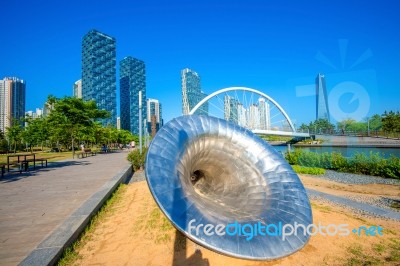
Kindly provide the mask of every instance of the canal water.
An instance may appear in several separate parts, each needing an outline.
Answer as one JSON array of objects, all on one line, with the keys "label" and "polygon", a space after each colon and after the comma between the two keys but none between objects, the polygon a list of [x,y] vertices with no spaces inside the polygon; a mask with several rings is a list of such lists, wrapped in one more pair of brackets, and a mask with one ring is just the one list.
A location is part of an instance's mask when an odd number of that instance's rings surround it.
[{"label": "canal water", "polygon": [[[305,147],[295,147],[291,146],[291,150],[298,149],[319,153],[330,152],[328,153],[335,152],[341,153],[344,157],[351,157],[358,153],[363,153],[367,155],[371,152],[376,153],[378,152],[383,158],[388,158],[392,155],[400,158],[400,147],[398,148],[366,147],[329,147],[325,146]],[[287,152],[288,146],[273,146],[278,152],[283,153]]]}]

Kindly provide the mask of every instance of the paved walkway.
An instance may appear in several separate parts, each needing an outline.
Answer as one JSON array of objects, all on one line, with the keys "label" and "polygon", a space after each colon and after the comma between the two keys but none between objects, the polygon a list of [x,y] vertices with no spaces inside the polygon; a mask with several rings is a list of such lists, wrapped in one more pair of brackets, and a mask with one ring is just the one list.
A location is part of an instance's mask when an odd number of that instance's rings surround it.
[{"label": "paved walkway", "polygon": [[126,159],[128,151],[121,151],[116,153],[102,154],[82,159],[68,160],[60,162],[49,163],[48,168],[37,168],[37,170],[21,174],[15,173],[7,174],[0,181],[0,265],[16,265],[20,263],[45,240],[51,238],[59,228],[64,226],[67,220],[71,222],[71,218],[77,211],[82,213],[89,209],[88,213],[92,212],[94,204],[88,204],[97,193],[97,198],[102,197],[113,187],[117,176],[130,167]]},{"label": "paved walkway", "polygon": [[400,212],[392,211],[388,209],[382,208],[368,204],[369,203],[363,203],[355,201],[342,197],[329,194],[311,189],[306,189],[307,192],[309,196],[313,196],[320,197],[327,199],[329,201],[348,207],[354,209],[363,211],[369,213],[373,215],[382,217],[396,220],[400,220]]}]

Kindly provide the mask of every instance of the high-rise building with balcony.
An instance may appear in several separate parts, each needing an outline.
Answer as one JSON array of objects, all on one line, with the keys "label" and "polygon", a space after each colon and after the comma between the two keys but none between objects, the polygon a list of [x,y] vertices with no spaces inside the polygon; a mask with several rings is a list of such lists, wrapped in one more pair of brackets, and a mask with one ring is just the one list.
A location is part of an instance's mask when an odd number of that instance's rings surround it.
[{"label": "high-rise building with balcony", "polygon": [[265,100],[264,98],[259,98],[258,103],[258,107],[260,115],[259,114],[260,122],[260,128],[258,129],[269,130],[271,126],[270,117],[270,110],[269,105]]},{"label": "high-rise building with balcony", "polygon": [[247,126],[247,111],[243,104],[239,103],[238,103],[237,107],[238,113],[238,125],[245,127]]},{"label": "high-rise building with balcony", "polygon": [[91,30],[82,38],[82,97],[84,101],[95,100],[99,109],[106,110],[111,114],[110,118],[101,119],[103,126],[109,125],[116,126],[116,118],[117,114],[116,103],[116,42],[115,38],[111,37],[96,30]]},{"label": "high-rise building with balcony", "polygon": [[[120,109],[121,129],[128,130],[137,135],[139,134],[139,90],[142,94],[142,123],[147,118],[146,97],[146,82],[145,63],[138,59],[129,56],[120,61]],[[143,130],[146,129],[142,125]]]},{"label": "high-rise building with balcony", "polygon": [[[189,113],[201,100],[207,96],[202,90],[201,92],[200,76],[194,71],[188,68],[186,68],[181,71],[182,93],[182,113],[185,115],[189,114]],[[208,104],[207,102],[201,106],[195,113],[201,115],[208,115]]]},{"label": "high-rise building with balcony", "polygon": [[160,102],[156,99],[147,99],[147,130],[149,134],[153,137],[163,125],[162,112],[162,106]]},{"label": "high-rise building with balcony", "polygon": [[22,120],[25,115],[25,105],[26,85],[25,81],[14,77],[7,77],[0,81],[0,131],[5,132],[7,127],[11,127],[14,119],[21,120],[19,122],[23,127],[24,123]]},{"label": "high-rise building with balcony", "polygon": [[324,119],[330,122],[330,117],[328,103],[327,89],[326,88],[325,76],[321,74],[318,74],[316,78],[316,119]]},{"label": "high-rise building with balcony", "polygon": [[251,129],[259,129],[260,127],[260,117],[259,106],[256,104],[251,104],[248,108],[246,112],[247,116],[247,127]]}]

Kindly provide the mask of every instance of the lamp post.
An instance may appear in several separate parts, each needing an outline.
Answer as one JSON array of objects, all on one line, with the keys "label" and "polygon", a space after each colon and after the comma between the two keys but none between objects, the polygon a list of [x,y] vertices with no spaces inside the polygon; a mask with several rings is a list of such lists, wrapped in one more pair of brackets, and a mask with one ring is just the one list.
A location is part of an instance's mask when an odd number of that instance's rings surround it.
[{"label": "lamp post", "polygon": [[140,154],[142,154],[142,91],[139,91],[139,140]]}]

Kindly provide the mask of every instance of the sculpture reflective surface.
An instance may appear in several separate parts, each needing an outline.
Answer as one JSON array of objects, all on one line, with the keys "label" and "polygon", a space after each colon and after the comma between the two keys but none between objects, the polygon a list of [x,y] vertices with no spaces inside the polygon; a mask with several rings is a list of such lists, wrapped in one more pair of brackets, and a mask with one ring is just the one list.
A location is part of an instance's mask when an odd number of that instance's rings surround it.
[{"label": "sculpture reflective surface", "polygon": [[[309,234],[300,227],[296,235],[292,234],[282,238],[282,225],[288,224],[292,225],[300,224],[306,227],[312,223],[312,213],[306,192],[301,182],[290,166],[279,153],[263,140],[249,131],[232,123],[214,117],[190,115],[176,118],[162,127],[153,140],[149,148],[146,161],[146,178],[152,194],[160,208],[178,230],[197,243],[210,249],[230,256],[248,259],[265,260],[275,259],[289,255],[302,248],[308,242]],[[220,235],[213,231],[203,229],[206,224],[217,225],[231,225],[230,231]],[[203,228],[192,228],[202,223]]]}]

